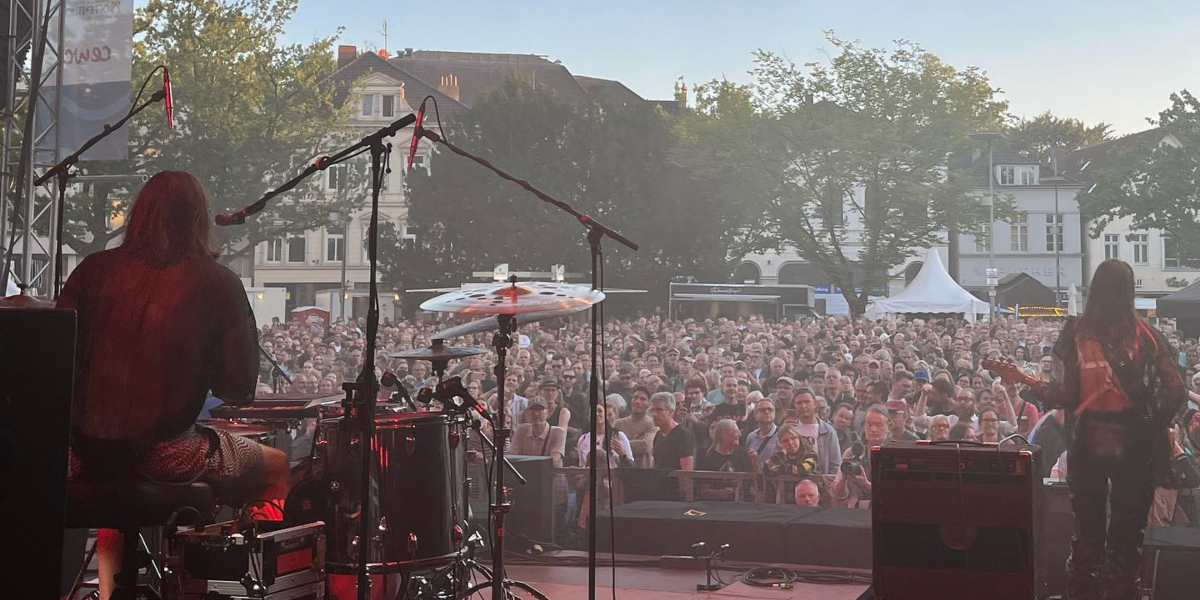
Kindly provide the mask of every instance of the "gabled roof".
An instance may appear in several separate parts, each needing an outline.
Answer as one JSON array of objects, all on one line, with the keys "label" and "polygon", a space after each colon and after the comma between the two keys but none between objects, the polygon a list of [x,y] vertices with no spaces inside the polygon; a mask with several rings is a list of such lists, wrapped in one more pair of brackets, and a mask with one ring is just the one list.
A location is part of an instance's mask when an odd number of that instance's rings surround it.
[{"label": "gabled roof", "polygon": [[619,81],[575,75],[575,78],[588,94],[599,103],[615,107],[639,104],[646,101]]},{"label": "gabled roof", "polygon": [[564,66],[536,55],[503,54],[433,51],[416,51],[391,58],[388,63],[431,85],[445,76],[454,76],[458,78],[459,100],[463,106],[470,107],[486,91],[498,88],[514,77],[523,77],[537,85],[548,87],[560,98],[571,103],[580,103],[588,101],[588,93]]},{"label": "gabled roof", "polygon": [[331,77],[337,86],[335,101],[340,104],[348,94],[350,84],[371,73],[378,73],[404,83],[405,99],[414,109],[426,96],[433,95],[437,100],[438,107],[443,117],[450,117],[466,111],[466,107],[460,102],[448,96],[419,78],[414,76],[398,66],[384,59],[373,52],[363,52],[333,73]]},{"label": "gabled roof", "polygon": [[[1002,144],[993,143],[991,162],[993,166],[1012,165],[1039,166],[1039,178],[1043,179],[1055,176],[1053,169],[1046,165],[1040,164],[1037,158],[1021,154]],[[989,175],[989,157],[986,149],[974,155],[960,156],[950,162],[955,165],[968,171],[973,181],[973,186],[977,189],[987,188]],[[1059,175],[1065,176],[1066,180],[1058,185],[1080,185],[1080,182],[1060,172]],[[1029,186],[1011,186],[1005,185],[1004,188],[1009,189],[1015,187],[1031,187]],[[997,177],[993,183],[997,186],[1002,185]]]},{"label": "gabled roof", "polygon": [[1107,164],[1110,153],[1113,149],[1134,147],[1140,145],[1152,145],[1166,142],[1177,146],[1180,142],[1174,135],[1161,128],[1153,128],[1143,131],[1084,147],[1074,151],[1059,160],[1060,173],[1089,185],[1095,182],[1095,174]]}]

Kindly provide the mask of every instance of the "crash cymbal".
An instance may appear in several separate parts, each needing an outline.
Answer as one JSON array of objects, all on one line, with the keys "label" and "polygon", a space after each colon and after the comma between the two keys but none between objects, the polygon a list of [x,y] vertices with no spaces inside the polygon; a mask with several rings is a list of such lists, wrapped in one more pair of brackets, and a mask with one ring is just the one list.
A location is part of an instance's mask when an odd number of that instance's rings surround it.
[{"label": "crash cymbal", "polygon": [[385,357],[398,358],[433,361],[457,359],[488,353],[488,349],[473,347],[456,347],[435,343],[434,345],[424,348],[416,348],[397,352],[385,353]]},{"label": "crash cymbal", "polygon": [[[432,334],[431,339],[438,340],[448,340],[466,335],[499,330],[499,319],[495,316],[490,316],[451,327]],[[576,313],[586,309],[587,306],[568,310],[555,310],[525,313],[515,316],[516,325],[526,324],[552,318],[564,316]]]},{"label": "crash cymbal", "polygon": [[424,310],[436,312],[448,312],[477,315],[509,315],[556,310],[565,310],[585,308],[603,300],[604,293],[584,286],[549,282],[498,282],[492,284],[464,289],[439,296],[422,303],[420,307]]}]

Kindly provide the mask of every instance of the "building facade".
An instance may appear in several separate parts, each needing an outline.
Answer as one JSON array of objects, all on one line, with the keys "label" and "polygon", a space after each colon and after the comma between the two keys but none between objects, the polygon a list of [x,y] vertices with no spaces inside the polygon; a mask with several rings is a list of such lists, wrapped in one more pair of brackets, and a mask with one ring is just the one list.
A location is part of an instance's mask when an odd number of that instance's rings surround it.
[{"label": "building facade", "polygon": [[[1094,237],[1088,236],[1086,243],[1092,269],[1104,259],[1117,258],[1130,264],[1135,272],[1135,296],[1148,300],[1173,293],[1200,279],[1200,261],[1179,255],[1168,233],[1155,229],[1135,229],[1129,218],[1118,218],[1109,223]],[[1095,176],[1106,168],[1108,155],[1113,150],[1140,144],[1163,144],[1178,147],[1182,144],[1176,136],[1156,128],[1077,150],[1060,159],[1060,167],[1064,173],[1090,187],[1095,185]],[[1085,281],[1092,273],[1086,272]],[[1143,304],[1147,309],[1153,305]],[[1089,233],[1093,224],[1089,223]]]},{"label": "building facade", "polygon": [[1081,183],[1068,177],[1056,176],[1053,169],[1040,164],[1037,160],[999,147],[993,147],[990,173],[987,150],[972,156],[971,169],[976,182],[972,193],[988,202],[988,178],[992,177],[992,188],[998,202],[1011,201],[1014,212],[1009,223],[999,216],[989,227],[986,223],[976,232],[959,232],[955,261],[958,284],[984,298],[987,297],[987,271],[990,265],[997,270],[997,279],[1013,273],[1026,273],[1047,287],[1058,291],[1061,299],[1071,284],[1083,286],[1085,265],[1084,228],[1076,196],[1082,187]]}]

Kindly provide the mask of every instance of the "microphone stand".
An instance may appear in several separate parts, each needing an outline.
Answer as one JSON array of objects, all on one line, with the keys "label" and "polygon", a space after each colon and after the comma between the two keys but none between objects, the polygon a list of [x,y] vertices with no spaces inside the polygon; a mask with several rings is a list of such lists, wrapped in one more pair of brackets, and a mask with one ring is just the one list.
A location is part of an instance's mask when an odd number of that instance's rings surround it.
[{"label": "microphone stand", "polygon": [[34,181],[35,186],[41,186],[53,176],[57,180],[57,217],[55,225],[56,230],[55,266],[55,280],[53,284],[53,297],[57,297],[61,291],[63,275],[62,261],[63,253],[63,236],[65,201],[65,191],[70,178],[74,176],[70,169],[78,163],[81,155],[114,132],[120,129],[134,116],[153,104],[164,100],[166,94],[162,89],[152,94],[148,100],[133,108],[123,117],[115,123],[104,125],[102,131],[88,140],[77,150],[49,169]]},{"label": "microphone stand", "polygon": [[379,196],[382,182],[381,175],[386,168],[392,145],[386,139],[416,121],[416,115],[409,114],[380,129],[330,157],[321,157],[296,177],[233,214],[218,215],[216,221],[218,225],[244,224],[246,218],[263,210],[270,199],[298,185],[300,181],[318,171],[348,160],[365,152],[370,152],[371,168],[371,207],[368,248],[370,270],[367,327],[367,339],[362,369],[356,382],[342,384],[347,397],[343,400],[344,417],[341,425],[344,431],[360,434],[361,478],[357,568],[357,596],[359,600],[370,600],[369,562],[372,537],[370,501],[372,454],[370,441],[375,436],[374,415],[378,385],[374,371],[377,348],[377,334],[379,319],[379,298],[377,281]]},{"label": "microphone stand", "polygon": [[[568,204],[541,191],[525,180],[520,179],[496,167],[489,161],[464,150],[447,141],[438,134],[426,129],[418,121],[413,135],[425,137],[448,148],[452,152],[479,164],[504,179],[520,186],[545,202],[551,204],[575,218],[585,227],[591,258],[591,283],[593,289],[600,290],[599,271],[603,260],[601,242],[606,236],[636,252],[638,245],[614,230],[578,211]],[[591,345],[592,376],[589,385],[590,429],[590,456],[594,457],[598,454],[596,409],[600,402],[599,396],[600,382],[597,374],[598,356],[599,302],[591,307],[592,336]],[[596,567],[597,549],[596,544],[597,460],[591,460],[589,467],[589,504],[588,531],[589,535],[588,552],[589,579],[588,590],[588,600],[596,600]],[[493,552],[493,571],[494,577],[493,600],[504,600],[504,593],[500,582],[504,581],[503,562],[503,538],[497,535],[496,548]],[[504,469],[498,469],[496,480],[497,492],[502,491],[501,478]],[[502,401],[499,413],[500,428],[502,432],[504,409]],[[502,332],[506,331],[505,316],[498,316]],[[502,512],[498,509],[498,517],[502,517]],[[503,392],[503,382],[498,386]]]},{"label": "microphone stand", "polygon": [[272,383],[273,393],[280,393],[280,380],[281,378],[289,384],[291,384],[292,380],[279,364],[273,356],[265,350],[261,343],[257,343],[258,347],[262,356],[264,356],[272,366]]}]

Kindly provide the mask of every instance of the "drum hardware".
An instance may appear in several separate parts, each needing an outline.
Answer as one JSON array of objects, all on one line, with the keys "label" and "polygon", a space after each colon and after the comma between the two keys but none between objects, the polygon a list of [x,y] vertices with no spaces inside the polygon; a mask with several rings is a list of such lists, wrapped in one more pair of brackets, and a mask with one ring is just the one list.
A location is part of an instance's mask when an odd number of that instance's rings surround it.
[{"label": "drum hardware", "polygon": [[260,351],[260,355],[264,357],[268,361],[271,366],[272,389],[274,393],[280,393],[281,387],[281,379],[291,386],[292,380],[288,373],[282,368],[273,355],[266,351],[260,342],[255,342]]}]

